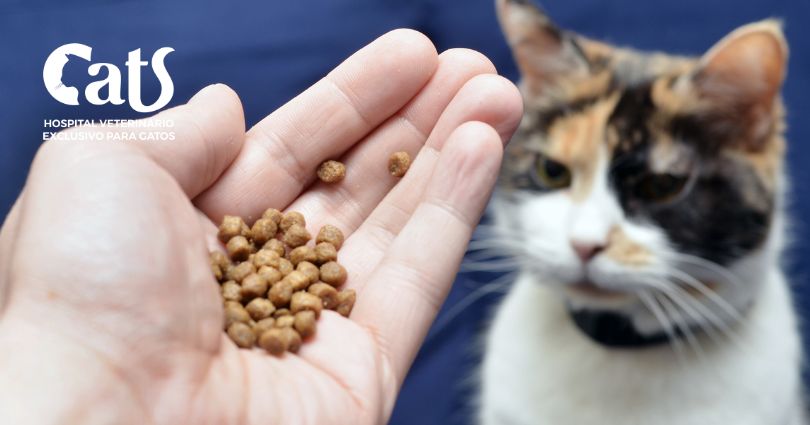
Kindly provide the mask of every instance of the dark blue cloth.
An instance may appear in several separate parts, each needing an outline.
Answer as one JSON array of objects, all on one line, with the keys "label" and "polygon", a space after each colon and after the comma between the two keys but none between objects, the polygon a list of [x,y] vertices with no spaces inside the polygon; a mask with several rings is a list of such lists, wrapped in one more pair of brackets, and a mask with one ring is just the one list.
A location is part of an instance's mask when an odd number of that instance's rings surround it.
[{"label": "dark blue cloth", "polygon": [[[501,72],[514,80],[515,69],[494,17],[493,0],[375,0],[244,1],[48,0],[0,0],[0,217],[4,217],[22,187],[30,163],[42,137],[44,118],[120,118],[137,116],[129,107],[63,106],[49,96],[42,83],[42,66],[50,51],[63,44],[77,41],[93,47],[93,62],[111,62],[122,67],[128,52],[141,47],[145,60],[158,48],[168,46],[177,49],[165,61],[177,89],[171,105],[183,102],[208,83],[223,82],[236,89],[243,101],[249,126],[324,75],[349,54],[386,31],[398,27],[410,27],[427,33],[440,49],[466,47],[480,50],[491,58]],[[544,5],[553,19],[563,27],[619,44],[699,55],[730,30],[745,23],[771,16],[784,18],[792,53],[788,78],[784,93],[788,111],[789,162],[793,180],[791,209],[795,222],[791,235],[796,244],[790,269],[802,308],[810,301],[807,283],[810,267],[801,260],[810,256],[806,218],[810,216],[810,192],[805,186],[810,173],[810,34],[810,2],[803,0],[709,1],[583,0],[574,2],[552,1]],[[391,422],[398,425],[470,424],[470,398],[477,358],[476,346],[498,294],[488,294],[430,335],[405,383]],[[438,320],[445,316],[447,307],[457,304],[494,275],[461,273]],[[153,75],[144,73],[143,101],[149,104],[157,98],[160,89]],[[81,87],[88,81],[83,67],[67,66],[64,82]]]}]

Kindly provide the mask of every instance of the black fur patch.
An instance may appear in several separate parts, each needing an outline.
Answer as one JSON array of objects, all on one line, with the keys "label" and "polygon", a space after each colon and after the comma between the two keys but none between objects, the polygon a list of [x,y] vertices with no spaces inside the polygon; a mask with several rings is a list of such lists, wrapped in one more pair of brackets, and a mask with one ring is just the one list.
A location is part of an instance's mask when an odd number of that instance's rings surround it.
[{"label": "black fur patch", "polygon": [[573,102],[565,103],[547,108],[542,110],[538,113],[537,129],[547,133],[555,121],[563,117],[583,113],[585,110],[606,98],[607,94],[596,96],[583,98]]},{"label": "black fur patch", "polygon": [[[660,345],[669,341],[669,336],[664,332],[657,333],[650,335],[644,335],[637,331],[635,327],[627,316],[617,313],[608,311],[578,310],[568,309],[572,319],[580,330],[594,341],[602,345],[613,348],[642,348]],[[676,337],[680,336],[680,332],[676,332]]]},{"label": "black fur patch", "polygon": [[[677,143],[686,143],[696,148],[701,166],[699,173],[689,191],[672,203],[661,204],[640,199],[634,188],[639,179],[651,172],[649,166],[649,154],[651,146],[649,120],[655,110],[650,97],[650,85],[643,85],[625,90],[610,120],[619,135],[619,143],[614,152],[611,164],[610,180],[627,217],[653,222],[662,228],[680,252],[694,255],[725,265],[744,256],[761,245],[768,234],[773,206],[772,195],[766,190],[750,165],[742,161],[734,162],[720,155],[720,139],[700,126],[700,120],[681,117],[674,119],[669,129]],[[748,199],[743,196],[743,191],[747,191]]]}]

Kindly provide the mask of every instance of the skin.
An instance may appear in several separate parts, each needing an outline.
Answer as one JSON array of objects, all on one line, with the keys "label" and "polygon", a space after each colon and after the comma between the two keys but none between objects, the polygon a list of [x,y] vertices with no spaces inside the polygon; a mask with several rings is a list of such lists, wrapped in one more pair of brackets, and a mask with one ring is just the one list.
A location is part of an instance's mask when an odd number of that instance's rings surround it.
[{"label": "skin", "polygon": [[[140,424],[373,424],[386,422],[409,366],[452,282],[467,243],[494,185],[504,146],[521,117],[522,102],[514,86],[494,73],[493,65],[478,53],[457,49],[438,54],[425,36],[412,31],[397,29],[366,46],[309,89],[245,132],[242,107],[236,94],[223,85],[208,86],[183,105],[160,113],[158,118],[175,121],[176,142],[47,142],[39,150],[24,188],[0,231],[0,423],[73,424],[135,423]],[[221,330],[222,309],[217,286],[209,270],[207,254],[217,244],[215,223],[226,213],[242,215],[252,221],[268,206],[302,211],[311,231],[330,221],[348,235],[340,256],[349,273],[347,286],[358,291],[357,305],[348,319],[326,310],[319,321],[317,335],[296,354],[275,358],[259,350],[239,350]],[[346,180],[332,187],[313,181],[318,163],[336,157],[347,164]],[[387,175],[387,156],[399,149],[419,154],[402,180]],[[77,127],[74,132],[99,131]]]}]

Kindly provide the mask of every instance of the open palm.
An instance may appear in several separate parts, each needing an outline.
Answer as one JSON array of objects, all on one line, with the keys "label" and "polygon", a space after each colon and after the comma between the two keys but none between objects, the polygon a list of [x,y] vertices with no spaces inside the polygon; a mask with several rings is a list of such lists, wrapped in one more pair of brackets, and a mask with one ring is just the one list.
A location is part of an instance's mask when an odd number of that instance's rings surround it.
[{"label": "open palm", "polygon": [[[398,390],[427,329],[444,298],[497,175],[502,147],[520,118],[521,100],[512,85],[496,75],[489,61],[472,51],[452,50],[439,55],[423,35],[401,29],[387,34],[354,55],[323,79],[245,133],[241,106],[235,94],[224,86],[207,87],[186,104],[154,117],[174,124],[175,142],[47,142],[38,154],[25,187],[0,233],[0,423],[272,424],[373,424],[387,421]],[[222,305],[206,257],[216,242],[214,221],[229,213],[255,219],[267,206],[303,212],[311,232],[328,222],[339,226],[348,237],[339,255],[349,274],[347,286],[358,291],[357,304],[349,319],[325,310],[316,336],[295,355],[271,356],[259,349],[240,350],[222,334]],[[342,158],[348,170],[345,180],[333,186],[313,181],[315,167],[327,158]],[[387,174],[386,157],[399,149],[419,155],[401,182]],[[74,133],[110,132],[106,129],[76,128]]]}]

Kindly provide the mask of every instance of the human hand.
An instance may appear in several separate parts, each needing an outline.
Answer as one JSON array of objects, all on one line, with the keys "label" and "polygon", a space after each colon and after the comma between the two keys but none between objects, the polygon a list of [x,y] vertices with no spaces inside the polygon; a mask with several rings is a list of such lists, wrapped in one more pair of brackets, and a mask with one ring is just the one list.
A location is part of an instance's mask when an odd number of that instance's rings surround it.
[{"label": "human hand", "polygon": [[[25,187],[0,232],[0,423],[74,424],[377,424],[388,420],[401,384],[421,342],[453,280],[468,241],[492,189],[500,163],[502,147],[521,118],[521,100],[512,83],[494,75],[494,67],[478,53],[455,49],[439,55],[424,35],[400,29],[383,36],[348,59],[318,83],[246,132],[238,96],[224,86],[208,86],[185,105],[160,113],[157,118],[174,121],[177,140],[170,142],[46,142],[37,154]],[[215,224],[225,213],[254,218],[268,207],[304,212],[311,232],[327,222],[337,225],[348,236],[339,256],[350,275],[346,285],[358,291],[357,303],[349,319],[325,310],[315,337],[294,354],[273,357],[259,349],[240,350],[222,333],[222,305],[208,265],[208,252],[217,244]],[[333,186],[314,181],[315,169],[322,160],[338,157],[348,165],[346,180]],[[407,175],[400,180],[387,175],[386,160],[392,151],[419,152]],[[99,131],[77,127],[74,132]]]}]

